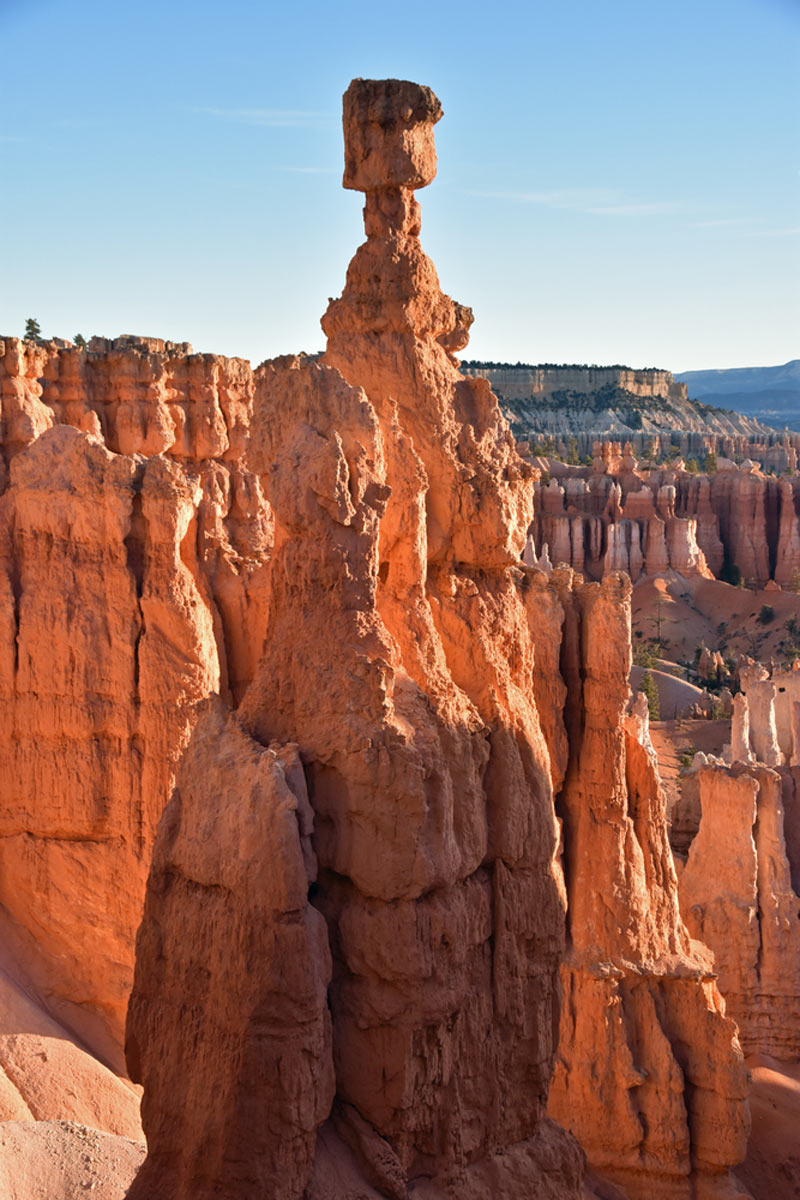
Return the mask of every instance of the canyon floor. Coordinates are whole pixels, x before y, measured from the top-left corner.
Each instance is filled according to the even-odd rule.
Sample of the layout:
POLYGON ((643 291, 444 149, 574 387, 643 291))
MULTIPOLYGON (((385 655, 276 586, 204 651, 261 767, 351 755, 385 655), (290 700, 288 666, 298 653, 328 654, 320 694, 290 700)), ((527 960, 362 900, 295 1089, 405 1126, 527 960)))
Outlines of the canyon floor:
POLYGON ((691 580, 674 574, 643 579, 635 586, 632 601, 632 620, 634 643, 648 639, 660 639, 664 648, 664 657, 676 664, 694 661, 698 645, 720 650, 725 657, 749 656, 761 661, 790 659, 789 644, 796 641, 800 647, 800 594, 771 585, 756 589, 733 587, 716 579, 695 578, 691 580), (772 609, 772 615, 761 613, 765 609, 772 609))

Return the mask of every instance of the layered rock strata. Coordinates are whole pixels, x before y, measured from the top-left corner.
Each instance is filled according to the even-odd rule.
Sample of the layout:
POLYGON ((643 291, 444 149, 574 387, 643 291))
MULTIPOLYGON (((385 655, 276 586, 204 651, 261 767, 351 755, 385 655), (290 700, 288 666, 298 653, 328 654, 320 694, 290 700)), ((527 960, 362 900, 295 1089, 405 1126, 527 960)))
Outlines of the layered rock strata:
POLYGON ((681 909, 689 929, 712 948, 729 1010, 738 1024, 742 1044, 748 1052, 769 1054, 786 1061, 796 1059, 800 1051, 800 774, 796 765, 800 752, 799 720, 800 670, 769 669, 748 659, 739 671, 743 690, 734 699, 729 768, 717 764, 701 767, 685 786, 681 809, 685 819, 677 848, 689 851, 680 886, 681 909))
POLYGON ((800 585, 800 478, 763 474, 757 462, 746 460, 739 466, 721 459, 717 472, 710 476, 688 471, 680 458, 671 469, 654 469, 636 459, 631 446, 608 442, 594 445, 595 455, 592 467, 570 466, 555 459, 544 460, 551 478, 536 485, 536 515, 532 528, 535 555, 546 553, 554 565, 564 563, 596 580, 615 570, 626 570, 634 582, 642 575, 653 575, 671 569, 682 575, 728 578, 735 567, 743 578, 762 586, 772 578, 783 587, 800 585))
POLYGON ((5 633, 0 656, 0 696, 3 706, 0 759, 4 785, 0 814, 0 929, 22 979, 45 1000, 52 1012, 110 1063, 122 1069, 121 1044, 138 926, 156 824, 172 788, 175 766, 190 736, 196 704, 212 692, 236 697, 251 676, 266 627, 265 570, 271 543, 268 513, 257 478, 240 464, 252 400, 252 376, 246 363, 197 355, 155 340, 92 341, 90 351, 7 340, 0 345, 5 490, 0 498, 0 615, 5 633))
POLYGON ((795 840, 800 805, 797 770, 739 763, 728 769, 718 766, 703 767, 698 773, 702 817, 680 880, 681 908, 691 933, 712 947, 729 1013, 736 1020, 743 1047, 750 1053, 764 1053, 789 1062, 800 1057, 800 899, 796 890, 800 873, 799 846, 795 840))
MULTIPOLYGON (((629 587, 615 576, 601 587, 517 567, 531 513, 532 474, 518 458, 487 384, 460 378, 451 352, 465 341, 469 312, 445 297, 419 243, 419 209, 411 191, 434 177, 432 128, 441 111, 431 92, 406 83, 354 81, 345 98, 346 184, 366 191, 366 240, 349 267, 346 289, 322 320, 329 342, 322 364, 282 360, 257 371, 250 465, 258 472, 275 520, 269 635, 258 671, 236 714, 214 732, 198 727, 183 766, 190 773, 166 811, 150 881, 128 1029, 130 1064, 145 1086, 144 1120, 151 1152, 141 1180, 168 1179, 175 1197, 236 1194, 231 1183, 274 1168, 278 1147, 226 1148, 216 1135, 253 1102, 248 1079, 258 1073, 264 1110, 282 1112, 281 1141, 295 1146, 297 1169, 284 1175, 285 1196, 506 1197, 575 1195, 581 1159, 570 1139, 544 1117, 559 1018, 557 977, 563 946, 564 895, 553 794, 562 808, 571 949, 561 973, 569 1001, 563 1008, 552 1110, 584 1137, 594 1160, 642 1193, 659 1183, 665 1196, 723 1192, 746 1139, 745 1080, 732 1024, 723 1017, 708 956, 692 946, 680 919, 660 793, 646 737, 624 730, 630 632, 629 587), (320 994, 301 1020, 284 1005, 270 1029, 293 1047, 303 1031, 322 1030, 304 1060, 322 1098, 332 1070, 336 1092, 330 1112, 285 1101, 283 1076, 270 1067, 270 1044, 242 1027, 232 1035, 247 1076, 235 1087, 229 1062, 205 1050, 220 1038, 222 997, 241 988, 242 944, 252 905, 235 878, 224 886, 231 905, 203 964, 215 961, 204 1012, 185 1019, 186 931, 214 911, 223 868, 214 851, 187 865, 204 843, 192 831, 217 817, 219 787, 202 756, 227 759, 226 779, 244 779, 245 763, 297 744, 314 816, 311 902, 325 918, 331 954, 329 1001, 333 1040, 324 1040, 326 1005, 320 994), (202 1046, 196 1080, 171 1087, 175 1047, 202 1046), (214 1152, 206 1155, 193 1101, 196 1086, 215 1098, 206 1111, 214 1152), (604 1076, 603 1094, 583 1086, 587 1053, 604 1076), (626 993, 626 1021, 609 1019, 626 993), (601 1116, 607 1104, 625 1123, 601 1116)), ((293 966, 303 979, 325 977, 309 941, 293 966)), ((267 974, 254 1010, 274 1012, 282 981, 267 974)), ((283 888, 273 902, 276 937, 290 902, 283 888)), ((294 920, 309 929, 314 914, 297 891, 294 920)), ((243 803, 236 782, 228 810, 235 830, 243 803)), ((300 871, 304 824, 299 819, 292 853, 300 871)))
POLYGON ((630 1197, 728 1196, 736 1192, 726 1168, 744 1155, 749 1124, 746 1106, 746 1078, 732 1020, 727 1019, 710 953, 690 938, 679 914, 677 880, 668 840, 665 802, 649 737, 646 705, 639 703, 626 719, 631 583, 623 576, 608 576, 601 585, 577 583, 567 568, 551 576, 565 613, 560 665, 566 689, 561 701, 569 748, 556 808, 563 821, 565 875, 568 895, 568 951, 562 970, 564 998, 549 1112, 578 1136, 594 1169, 624 1187, 630 1197))
MULTIPOLYGON (((412 191, 434 177, 433 127, 442 110, 431 90, 398 81, 356 81, 345 96, 346 185, 364 191, 366 238, 323 322, 329 345, 324 359, 280 358, 257 369, 155 341, 91 342, 88 351, 7 341, 0 356, 6 490, 0 500, 0 581, 7 650, 0 677, 7 720, 0 751, 9 786, 3 814, 3 930, 29 985, 111 1062, 118 1062, 120 1027, 155 826, 169 796, 153 851, 126 1035, 130 1072, 146 1086, 142 1114, 150 1152, 130 1195, 194 1199, 267 1193, 313 1200, 385 1197, 578 1200, 584 1152, 547 1114, 549 1082, 557 1062, 550 1110, 583 1139, 593 1163, 636 1195, 724 1195, 746 1132, 743 1065, 706 956, 680 924, 660 793, 641 709, 626 722, 630 588, 613 572, 601 586, 557 570, 549 577, 519 562, 533 515, 534 471, 520 458, 486 381, 462 378, 453 355, 466 344, 471 312, 445 296, 419 242, 419 208, 412 191)), ((677 491, 666 478, 654 495, 651 561, 703 562, 676 515, 677 491)), ((619 519, 626 495, 621 485, 605 494, 602 514, 619 519)))
POLYGON ((670 439, 677 434, 703 436, 736 436, 766 434, 767 430, 754 418, 710 405, 698 405, 689 398, 686 384, 676 380, 669 371, 654 369, 637 370, 626 367, 549 365, 533 366, 473 362, 464 364, 465 373, 488 380, 501 401, 514 430, 519 436, 554 435, 561 437, 589 432, 594 436, 629 434, 638 429, 670 439))
POLYGON ((431 91, 406 83, 356 81, 345 96, 346 184, 366 190, 366 241, 351 265, 344 295, 325 315, 329 347, 323 364, 284 360, 257 372, 251 460, 276 518, 269 639, 256 676, 231 725, 212 736, 198 729, 184 765, 193 772, 167 810, 151 875, 128 1028, 130 1067, 145 1086, 143 1117, 151 1151, 134 1196, 167 1179, 173 1196, 240 1195, 243 1181, 271 1182, 279 1172, 282 1196, 383 1195, 468 1196, 578 1196, 583 1159, 574 1141, 544 1118, 557 1018, 557 973, 563 945, 563 901, 547 750, 529 688, 533 653, 517 563, 531 514, 532 474, 520 462, 487 384, 462 381, 449 355, 464 336, 467 313, 444 295, 418 241, 419 211, 411 189, 429 182, 436 168, 431 129, 441 110, 431 91), (207 1001, 191 1022, 180 1002, 190 967, 181 930, 201 928, 214 907, 224 864, 191 832, 196 820, 216 820, 220 785, 190 765, 202 754, 199 738, 213 761, 246 739, 227 770, 231 829, 240 831, 245 763, 296 742, 314 811, 313 849, 320 871, 309 910, 300 873, 302 828, 296 823, 294 849, 249 841, 246 863, 293 854, 298 891, 276 885, 268 934, 278 939, 291 910, 303 929, 325 918, 333 965, 311 941, 295 947, 297 979, 318 980, 307 1010, 294 1011, 280 977, 251 980, 260 991, 244 1009, 271 1014, 268 1036, 246 1026, 222 1030, 244 1079, 215 1050, 230 991, 239 994, 248 956, 241 951, 259 896, 232 879, 223 889, 229 901, 207 960, 207 1001), (269 1055, 278 1036, 304 1056, 308 1091, 289 1104, 269 1055), (281 1115, 282 1129, 268 1125, 248 1148, 250 1078, 262 1081, 253 1103, 281 1115), (185 1040, 203 1048, 196 1071, 176 1094, 169 1081, 185 1040), (195 1118, 197 1086, 208 1099, 203 1124, 195 1118), (324 1037, 328 969, 332 1043, 324 1037), (241 1137, 219 1137, 245 1114, 241 1137), (294 1147, 293 1167, 280 1163, 281 1146, 294 1147), (313 1047, 300 1040, 311 1028, 322 1030, 313 1047), (336 1077, 333 1106, 325 1081, 336 1077))

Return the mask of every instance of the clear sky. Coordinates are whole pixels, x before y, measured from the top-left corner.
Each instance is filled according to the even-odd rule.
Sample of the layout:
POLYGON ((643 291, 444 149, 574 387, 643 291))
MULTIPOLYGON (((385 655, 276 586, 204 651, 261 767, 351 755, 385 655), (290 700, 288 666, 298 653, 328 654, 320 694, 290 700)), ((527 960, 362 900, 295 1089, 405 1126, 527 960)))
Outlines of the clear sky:
POLYGON ((325 344, 318 322, 330 296, 340 294, 348 261, 362 237, 361 196, 341 189, 341 95, 352 76, 409 78, 432 86, 445 106, 437 131, 440 175, 421 193, 424 247, 435 261, 444 290, 475 309, 476 319, 466 357, 531 361, 622 363, 680 370, 775 364, 800 356, 800 0, 529 0, 518 3, 430 0, 275 3, 74 0, 0 0, 0 229, 0 333, 21 334, 26 316, 36 316, 46 336, 136 333, 190 341, 196 349, 261 359, 325 344))

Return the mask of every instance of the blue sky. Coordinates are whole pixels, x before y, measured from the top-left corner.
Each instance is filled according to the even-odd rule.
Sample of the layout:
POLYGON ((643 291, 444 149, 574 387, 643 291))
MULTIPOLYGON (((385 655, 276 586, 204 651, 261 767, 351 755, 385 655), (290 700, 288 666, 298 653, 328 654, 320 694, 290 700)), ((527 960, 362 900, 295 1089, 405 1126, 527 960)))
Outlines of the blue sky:
POLYGON ((121 5, 73 0, 0 0, 3 71, 0 77, 0 220, 0 333, 21 333, 26 316, 36 315, 46 335, 138 333, 192 342, 196 349, 263 359, 277 354, 323 348, 319 319, 330 296, 340 293, 347 264, 362 236, 361 197, 341 190, 341 94, 352 77, 404 77, 432 85, 445 109, 437 130, 440 175, 421 193, 424 247, 437 265, 443 288, 477 314, 467 357, 533 361, 619 362, 681 370, 781 363, 800 352, 800 0, 534 0, 496 5, 459 0, 289 5, 163 1, 121 5))

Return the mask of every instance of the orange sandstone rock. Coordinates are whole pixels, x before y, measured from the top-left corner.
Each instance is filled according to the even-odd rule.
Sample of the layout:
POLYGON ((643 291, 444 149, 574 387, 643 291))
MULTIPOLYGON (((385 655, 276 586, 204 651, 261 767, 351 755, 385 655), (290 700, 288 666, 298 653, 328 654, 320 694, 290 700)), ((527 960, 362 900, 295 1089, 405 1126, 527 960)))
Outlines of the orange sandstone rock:
POLYGON ((0 811, 0 925, 20 976, 57 1016, 108 1062, 121 1069, 124 1016, 132 978, 134 936, 139 922, 154 832, 191 730, 196 703, 214 691, 237 698, 252 677, 266 630, 271 521, 257 478, 240 463, 252 407, 252 373, 244 362, 190 354, 191 348, 125 337, 111 344, 94 338, 88 353, 54 343, 0 342, 0 397, 3 407, 5 490, 0 499, 0 617, 5 635, 0 660, 0 693, 4 714, 0 750, 4 787, 0 811))
POLYGON ((330 1110, 333 1088, 330 1021, 325 995, 331 972, 324 918, 307 903, 307 892, 315 874, 314 856, 308 846, 311 818, 302 768, 293 748, 266 749, 245 735, 219 701, 210 703, 182 763, 175 792, 162 820, 149 880, 145 912, 137 946, 137 974, 128 1018, 126 1052, 132 1076, 147 1083, 141 1114, 150 1146, 147 1161, 128 1194, 131 1200, 167 1194, 172 1199, 265 1194, 300 1195, 309 1174, 318 1126, 330 1110))
MULTIPOLYGON (((325 314, 329 347, 323 363, 280 359, 256 372, 254 425, 248 462, 257 471, 275 522, 268 642, 236 718, 239 759, 265 755, 264 747, 296 743, 308 782, 319 871, 312 902, 325 918, 333 958, 329 997, 336 1098, 313 1149, 315 1130, 330 1103, 324 1086, 285 1105, 282 1128, 259 1117, 278 1101, 284 1072, 261 1058, 259 1093, 217 1061, 221 1008, 241 1023, 225 1030, 231 1054, 250 1060, 240 939, 249 935, 258 894, 233 891, 228 912, 236 937, 214 936, 201 965, 209 972, 209 1007, 196 1018, 197 1073, 173 1048, 182 1042, 180 1000, 191 964, 201 962, 180 930, 203 929, 215 889, 224 883, 225 858, 174 820, 186 788, 182 781, 159 834, 129 1019, 132 1070, 145 1084, 144 1122, 150 1147, 140 1194, 169 1180, 175 1197, 232 1194, 231 1172, 241 1181, 275 1169, 285 1197, 366 1195, 477 1196, 578 1198, 583 1156, 572 1138, 544 1120, 557 1020, 557 975, 563 935, 563 903, 548 753, 530 687, 533 664, 524 572, 517 566, 531 515, 532 474, 522 463, 486 383, 461 380, 451 356, 467 325, 464 310, 445 297, 417 238, 419 213, 409 187, 431 175, 430 126, 439 113, 427 90, 408 83, 355 81, 344 109, 348 178, 367 188, 366 240, 350 266, 345 293, 325 314), (218 1133, 205 1160, 194 1097, 222 1079, 210 1106, 209 1128, 222 1131, 245 1113, 232 1152, 218 1133), (191 843, 202 889, 171 885, 188 872, 168 865, 183 842, 191 843), (162 977, 176 1003, 160 1001, 162 977)), ((192 810, 219 820, 219 790, 199 726, 186 757, 192 810)), ((229 855, 244 841, 240 767, 228 773, 229 855)), ((299 979, 324 979, 320 949, 308 941, 292 964, 299 979)), ((302 829, 286 827, 286 844, 260 843, 260 857, 300 856, 302 829)), ((308 1082, 327 1079, 331 1060, 321 1042, 304 1055, 308 1082)), ((303 1030, 325 1021, 324 991, 307 1010, 303 1030)), ((258 937, 281 937, 281 920, 264 912, 258 937)), ((295 898, 296 921, 318 916, 295 898)), ((295 1045, 287 993, 285 1036, 295 1045)), ((247 987, 274 986, 256 975, 247 987)))
POLYGON ((578 1136, 594 1169, 622 1186, 631 1197, 735 1194, 728 1169, 744 1156, 749 1125, 744 1066, 733 1023, 725 1017, 710 954, 690 938, 679 914, 677 880, 667 837, 665 803, 642 710, 625 721, 629 659, 630 584, 625 577, 609 576, 599 585, 560 580, 560 596, 566 612, 561 663, 567 689, 564 718, 570 742, 567 772, 556 806, 564 822, 564 859, 568 896, 568 953, 561 971, 564 991, 558 1049, 549 1112, 578 1136))
POLYGON ((741 1042, 747 1053, 765 1053, 790 1062, 800 1056, 800 900, 793 887, 791 866, 784 829, 784 797, 794 807, 793 772, 769 770, 766 766, 736 764, 732 769, 705 767, 698 772, 702 817, 680 884, 681 907, 690 931, 712 948, 728 1010, 738 1025, 741 1042))
MULTIPOLYGON (((433 128, 442 111, 431 90, 401 81, 354 81, 345 97, 345 185, 366 191, 365 240, 349 266, 345 290, 322 318, 329 345, 322 362, 299 356, 250 367, 151 339, 92 340, 88 350, 6 341, 0 361, 8 486, 0 499, 0 694, 8 716, 0 736, 3 932, 31 989, 111 1063, 119 1066, 121 1019, 131 978, 132 947, 156 825, 169 796, 155 842, 126 1034, 129 1069, 143 1084, 148 1157, 129 1196, 195 1200, 262 1193, 312 1200, 376 1197, 579 1200, 584 1153, 545 1113, 555 1060, 550 1111, 582 1139, 594 1165, 636 1196, 726 1195, 729 1167, 742 1157, 747 1126, 741 1058, 704 949, 691 941, 680 917, 662 799, 643 713, 627 718, 631 589, 611 568, 708 570, 672 472, 627 514, 626 492, 642 482, 619 445, 604 448, 591 479, 542 491, 556 567, 551 580, 520 561, 533 515, 535 471, 521 460, 486 380, 462 378, 454 355, 466 344, 472 312, 445 295, 419 241, 420 213, 412 191, 435 176, 433 128), (560 558, 609 573, 602 585, 584 584, 560 558)), ((0 1075, 0 1103, 20 1117, 35 1091, 0 1075)), ((754 536, 764 486, 749 472, 747 527, 754 536)))

